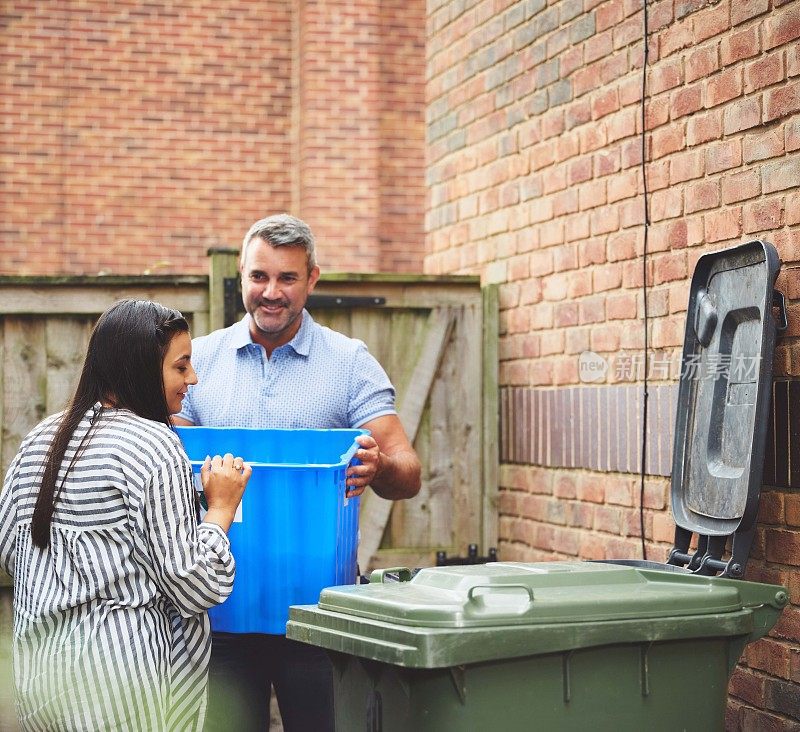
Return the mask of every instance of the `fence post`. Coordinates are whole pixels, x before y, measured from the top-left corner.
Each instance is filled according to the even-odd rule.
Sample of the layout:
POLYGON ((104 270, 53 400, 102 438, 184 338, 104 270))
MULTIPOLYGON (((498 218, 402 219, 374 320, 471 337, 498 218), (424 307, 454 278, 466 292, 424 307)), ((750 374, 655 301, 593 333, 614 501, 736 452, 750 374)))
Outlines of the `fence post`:
POLYGON ((237 291, 235 285, 238 275, 238 262, 239 250, 231 248, 209 248, 206 254, 210 257, 209 272, 209 332, 231 325, 235 317, 235 313, 239 306, 237 291), (233 314, 231 314, 231 300, 233 296, 233 314), (230 292, 233 285, 233 295, 230 292))
POLYGON ((482 374, 483 413, 482 506, 482 544, 485 554, 491 546, 497 548, 498 536, 498 514, 499 450, 498 440, 499 428, 499 284, 488 284, 482 287, 483 323, 482 374))

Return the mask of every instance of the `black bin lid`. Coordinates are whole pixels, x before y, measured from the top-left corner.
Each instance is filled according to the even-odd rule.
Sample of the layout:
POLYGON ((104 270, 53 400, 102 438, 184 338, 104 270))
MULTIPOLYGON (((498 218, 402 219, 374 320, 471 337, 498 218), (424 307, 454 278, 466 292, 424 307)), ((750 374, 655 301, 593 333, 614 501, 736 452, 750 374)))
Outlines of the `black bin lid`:
POLYGON ((703 536, 724 536, 751 529, 756 519, 759 499, 770 405, 776 325, 772 312, 773 288, 781 264, 775 248, 767 242, 755 241, 729 249, 704 255, 698 260, 691 283, 678 396, 671 488, 672 510, 677 526, 703 536))

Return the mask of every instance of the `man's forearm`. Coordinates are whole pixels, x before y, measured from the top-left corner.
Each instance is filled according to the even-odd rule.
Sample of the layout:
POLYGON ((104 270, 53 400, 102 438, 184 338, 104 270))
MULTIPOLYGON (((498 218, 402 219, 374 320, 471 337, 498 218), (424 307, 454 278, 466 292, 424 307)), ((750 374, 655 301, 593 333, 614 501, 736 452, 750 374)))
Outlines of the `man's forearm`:
POLYGON ((418 494, 421 484, 421 468, 419 460, 414 452, 399 451, 391 455, 380 453, 378 470, 370 485, 377 495, 388 500, 395 500, 411 498, 418 494))

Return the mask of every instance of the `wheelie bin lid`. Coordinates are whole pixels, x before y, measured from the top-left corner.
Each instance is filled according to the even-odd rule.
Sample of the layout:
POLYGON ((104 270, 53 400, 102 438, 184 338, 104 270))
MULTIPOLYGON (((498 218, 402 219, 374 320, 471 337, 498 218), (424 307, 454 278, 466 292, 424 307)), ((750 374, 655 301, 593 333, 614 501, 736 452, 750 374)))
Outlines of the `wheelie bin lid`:
POLYGON ((759 240, 701 256, 697 262, 691 283, 678 394, 671 485, 671 503, 674 520, 679 527, 702 536, 725 536, 750 529, 755 522, 759 501, 771 396, 773 354, 777 327, 772 312, 773 303, 782 306, 782 295, 772 289, 781 264, 777 252, 769 242, 759 240))
POLYGON ((328 588, 322 591, 318 605, 291 607, 286 637, 333 650, 402 666, 432 668, 489 660, 563 651, 592 646, 704 637, 761 636, 772 626, 788 598, 783 587, 695 575, 681 569, 669 570, 579 561, 524 564, 509 562, 421 569, 409 582, 383 582, 381 573, 374 573, 371 584, 328 588))

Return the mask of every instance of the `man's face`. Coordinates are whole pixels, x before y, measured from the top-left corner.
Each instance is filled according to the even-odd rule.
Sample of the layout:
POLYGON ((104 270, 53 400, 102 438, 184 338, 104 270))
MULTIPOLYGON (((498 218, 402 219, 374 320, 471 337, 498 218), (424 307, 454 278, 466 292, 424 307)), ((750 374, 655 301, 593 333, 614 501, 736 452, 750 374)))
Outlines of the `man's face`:
POLYGON ((306 251, 301 247, 289 246, 273 247, 261 239, 252 239, 247 248, 246 259, 242 266, 242 292, 245 308, 252 318, 254 329, 252 333, 254 341, 274 347, 288 343, 300 327, 302 310, 319 277, 319 268, 315 267, 308 274, 306 251))

